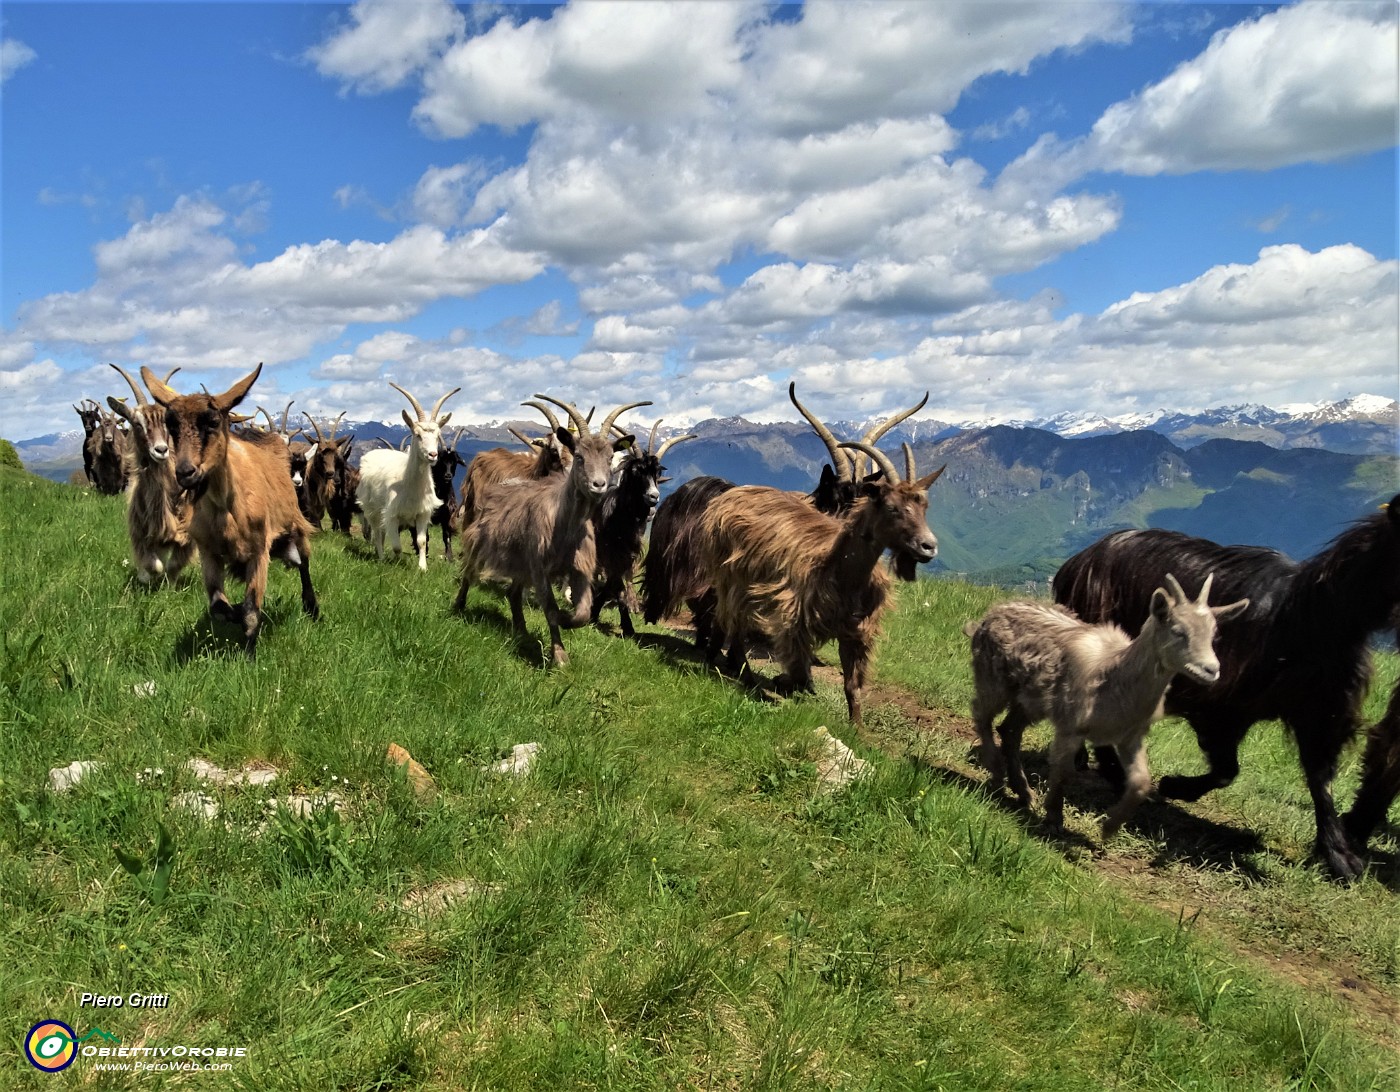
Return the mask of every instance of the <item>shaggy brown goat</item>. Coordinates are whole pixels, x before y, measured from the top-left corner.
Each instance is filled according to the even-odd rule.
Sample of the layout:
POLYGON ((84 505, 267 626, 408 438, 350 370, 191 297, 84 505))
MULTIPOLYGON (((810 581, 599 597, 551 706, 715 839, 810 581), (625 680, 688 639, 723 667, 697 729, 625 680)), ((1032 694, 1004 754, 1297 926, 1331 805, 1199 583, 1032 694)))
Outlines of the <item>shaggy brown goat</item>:
POLYGON ((650 403, 642 402, 621 406, 608 415, 597 433, 591 433, 587 419, 572 405, 537 394, 567 411, 577 430, 577 435, 561 427, 556 432, 557 439, 573 456, 568 473, 499 484, 485 493, 477 516, 462 533, 462 580, 453 608, 463 612, 471 585, 487 575, 510 582, 507 595, 517 637, 526 636, 521 596, 528 585, 544 610, 551 639, 551 660, 558 665, 568 661, 560 635, 561 620, 571 629, 586 624, 591 617, 592 583, 596 567, 594 528, 590 517, 608 488, 613 454, 632 446, 633 436, 610 438, 611 425, 625 410, 650 403), (565 621, 554 599, 553 583, 567 580, 573 608, 572 616, 565 621))
POLYGON ((499 483, 514 479, 538 479, 568 468, 572 460, 572 453, 557 437, 562 427, 558 419, 548 407, 537 401, 528 401, 523 404, 540 410, 549 421, 551 433, 536 442, 515 434, 531 450, 517 451, 504 448, 494 448, 478 453, 468 464, 461 491, 461 499, 456 518, 456 528, 463 531, 478 517, 486 493, 499 483))
MULTIPOLYGON (((306 469, 300 492, 302 511, 314 528, 319 529, 327 512, 335 510, 339 499, 346 488, 346 472, 354 438, 353 434, 337 438, 336 432, 345 415, 343 411, 331 425, 328 435, 322 433, 314 418, 304 414, 316 437, 316 443, 308 450, 306 469)), ((336 522, 333 514, 332 523, 334 529, 336 522)), ((346 507, 342 499, 339 506, 346 507)))
POLYGON ((912 451, 905 445, 908 478, 902 481, 887 457, 869 444, 858 442, 839 445, 868 454, 884 472, 882 478, 861 483, 859 500, 840 518, 816 511, 807 498, 766 487, 735 487, 712 501, 701 521, 705 566, 717 596, 717 622, 731 637, 731 663, 745 667, 741 635, 755 631, 767 640, 784 671, 778 687, 785 691, 811 688, 811 657, 818 645, 833 638, 838 641, 848 713, 852 723, 861 724, 859 696, 888 595, 890 576, 878 563, 885 549, 905 550, 922 562, 936 555, 937 541, 927 525, 927 490, 944 469, 914 480, 912 451))
MULTIPOLYGON (((171 441, 164 408, 151 402, 130 374, 115 364, 110 364, 130 386, 136 403, 132 408, 112 396, 107 399, 111 409, 131 425, 128 452, 127 526, 138 580, 144 584, 163 577, 173 581, 187 564, 195 551, 189 534, 193 508, 189 494, 176 483, 171 441)), ((161 381, 166 383, 180 369, 174 368, 161 381)))
POLYGON ((229 433, 229 412, 245 398, 261 371, 262 365, 222 394, 177 394, 144 366, 140 373, 155 400, 166 408, 167 427, 174 445, 176 483, 191 493, 195 509, 189 533, 200 551, 202 571, 212 616, 242 624, 248 653, 255 651, 270 560, 274 555, 300 571, 302 608, 314 620, 320 613, 309 571, 310 526, 300 512, 288 469, 287 446, 278 436, 236 437, 229 433), (223 590, 226 570, 246 584, 246 595, 238 609, 231 605, 223 590))
POLYGON ((89 476, 95 488, 104 495, 116 495, 125 490, 127 471, 125 456, 128 437, 115 414, 99 410, 98 427, 86 438, 84 448, 85 467, 90 467, 89 476))

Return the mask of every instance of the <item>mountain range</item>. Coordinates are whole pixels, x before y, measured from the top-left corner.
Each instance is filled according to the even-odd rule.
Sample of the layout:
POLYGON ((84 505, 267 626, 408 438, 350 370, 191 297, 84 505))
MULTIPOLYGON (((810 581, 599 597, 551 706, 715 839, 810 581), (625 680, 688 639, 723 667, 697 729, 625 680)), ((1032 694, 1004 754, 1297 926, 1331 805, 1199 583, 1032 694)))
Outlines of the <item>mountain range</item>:
MULTIPOLYGON (((1192 414, 1163 412, 1111 419, 1082 413, 1028 422, 954 424, 926 419, 904 422, 881 440, 887 451, 909 441, 922 471, 946 464, 948 469, 930 491, 930 524, 940 539, 940 553, 932 568, 1009 585, 1043 581, 1068 556, 1110 530, 1125 527, 1163 526, 1222 542, 1267 545, 1299 558, 1314 553, 1347 524, 1400 491, 1400 406, 1393 400, 1362 396, 1323 406, 1235 406, 1192 414)), ((760 423, 726 417, 687 426, 698 438, 673 449, 666 459, 672 487, 701 474, 801 491, 812 489, 829 454, 805 423, 760 423)), ((81 463, 80 431, 15 443, 28 469, 62 481, 81 463)), ((466 427, 455 437, 464 457, 498 445, 515 446, 508 424, 537 435, 543 423, 532 420, 466 427)), ((402 426, 369 422, 343 428, 356 434, 358 452, 380 438, 396 447, 407 431, 402 426)), ((859 437, 866 424, 836 421, 830 426, 839 437, 859 437)))

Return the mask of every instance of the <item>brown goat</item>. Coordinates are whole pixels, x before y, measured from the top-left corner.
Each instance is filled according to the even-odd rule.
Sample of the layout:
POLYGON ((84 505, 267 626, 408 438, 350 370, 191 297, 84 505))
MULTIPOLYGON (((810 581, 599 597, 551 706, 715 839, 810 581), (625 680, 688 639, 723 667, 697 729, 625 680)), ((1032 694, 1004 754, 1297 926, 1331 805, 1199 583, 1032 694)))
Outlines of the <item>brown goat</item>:
POLYGON ((944 470, 914 480, 913 455, 905 444, 908 473, 902 481, 887 457, 872 446, 858 442, 839 445, 869 455, 883 471, 883 477, 863 482, 855 506, 839 517, 818 512, 805 497, 766 487, 734 487, 710 502, 702 520, 704 564, 717 595, 717 622, 731 637, 731 662, 741 669, 745 666, 740 636, 753 631, 764 636, 784 671, 778 688, 785 692, 811 688, 811 661, 818 644, 835 638, 838 642, 848 714, 853 723, 861 724, 859 696, 888 596, 890 576, 878 562, 885 549, 902 550, 925 562, 936 554, 936 539, 927 527, 927 490, 944 470))
MULTIPOLYGON (((337 438, 336 433, 346 413, 342 412, 331 425, 328 434, 323 434, 315 419, 304 414, 316 437, 316 443, 308 451, 306 468, 300 491, 301 510, 314 528, 319 530, 326 513, 335 511, 338 505, 347 512, 350 506, 340 498, 346 487, 346 472, 354 438, 353 434, 337 438)), ((336 528, 334 513, 331 525, 336 528)))
MULTIPOLYGON (((129 422, 127 526, 137 578, 143 585, 163 577, 173 581, 187 565, 195 550, 189 534, 193 508, 189 494, 177 484, 172 456, 173 451, 164 408, 150 401, 129 373, 115 364, 110 364, 130 386, 137 405, 129 407, 110 395, 107 401, 114 412, 129 422)), ((163 379, 166 384, 179 368, 174 368, 163 379)))
POLYGON ((549 421, 551 433, 537 441, 528 439, 511 430, 530 450, 516 451, 504 448, 494 448, 478 453, 468 464, 461 490, 461 500, 456 516, 456 530, 465 530, 478 516, 485 497, 489 490, 502 482, 514 479, 539 479, 567 469, 572 460, 572 452, 556 438, 562 426, 551 410, 540 402, 529 401, 524 404, 540 410, 549 421))
POLYGON ((247 651, 255 651, 270 560, 274 555, 300 571, 302 608, 314 620, 320 613, 309 571, 310 525, 301 514, 290 476, 286 444, 277 435, 239 437, 229 434, 230 411, 244 399, 261 372, 262 364, 224 393, 179 395, 143 366, 140 373, 153 397, 164 407, 176 459, 175 475, 178 486, 189 491, 195 503, 190 533, 200 552, 202 571, 212 616, 242 624, 247 651), (246 584, 246 595, 239 608, 233 608, 223 590, 226 570, 246 584))
POLYGON ((125 458, 128 437, 116 415, 99 409, 97 428, 85 439, 84 452, 85 467, 89 467, 89 476, 95 488, 104 495, 116 495, 121 493, 126 485, 127 468, 125 458))
POLYGON ((527 585, 543 608, 550 633, 552 663, 563 664, 568 660, 560 635, 561 620, 571 629, 587 624, 591 617, 592 583, 597 566, 592 515, 608 488, 613 453, 628 449, 635 440, 631 435, 610 439, 612 424, 625 410, 650 403, 644 402, 621 406, 608 415, 596 434, 591 432, 587 420, 574 406, 537 394, 567 411, 578 433, 558 428, 555 437, 573 456, 568 473, 499 484, 486 491, 476 517, 462 533, 462 580, 453 608, 463 612, 471 585, 487 575, 510 582, 507 595, 517 637, 527 634, 521 600, 527 585), (574 610, 565 622, 553 595, 553 583, 567 581, 574 610))

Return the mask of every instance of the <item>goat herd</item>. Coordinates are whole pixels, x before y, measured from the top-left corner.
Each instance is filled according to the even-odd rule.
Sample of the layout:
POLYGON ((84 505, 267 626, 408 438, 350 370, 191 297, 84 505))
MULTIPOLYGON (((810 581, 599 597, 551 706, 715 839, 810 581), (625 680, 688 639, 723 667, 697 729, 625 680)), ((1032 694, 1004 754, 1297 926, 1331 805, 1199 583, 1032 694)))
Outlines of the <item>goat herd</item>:
MULTIPOLYGON (((869 429, 859 440, 842 441, 788 392, 831 456, 810 495, 701 477, 687 481, 658 506, 666 452, 692 435, 657 442, 658 420, 644 447, 618 420, 647 401, 616 407, 597 426, 572 404, 541 394, 526 403, 544 414, 550 430, 538 439, 515 434, 529 450, 492 449, 470 460, 458 502, 453 478, 463 459, 443 439, 445 393, 428 411, 405 389, 408 450, 374 449, 350 465, 352 438, 310 423, 316 442, 299 441, 264 410, 265 430, 235 412, 260 374, 261 366, 223 393, 179 394, 144 366, 140 372, 150 398, 127 372, 113 365, 130 386, 135 404, 108 397, 111 414, 83 404, 85 474, 103 492, 127 491, 129 534, 139 580, 171 579, 198 553, 212 616, 240 625, 248 652, 255 650, 270 559, 299 569, 303 609, 313 620, 320 613, 308 566, 311 534, 329 513, 333 529, 349 532, 352 510, 379 557, 401 551, 401 529, 412 530, 419 568, 425 570, 429 527, 440 524, 448 560, 459 536, 462 574, 454 609, 464 611, 470 587, 486 579, 504 582, 516 634, 525 635, 523 596, 528 589, 545 613, 554 664, 567 661, 560 630, 595 622, 603 605, 618 606, 622 634, 633 636, 632 612, 655 624, 688 606, 705 659, 746 680, 748 642, 762 640, 782 668, 778 691, 810 690, 814 652, 835 639, 850 720, 861 722, 860 696, 893 577, 910 581, 937 550, 927 523, 928 489, 944 470, 919 475, 908 443, 902 473, 875 443, 928 399, 869 429), (223 590, 228 572, 247 586, 237 608, 223 590), (652 528, 637 597, 634 585, 649 521, 652 528), (555 586, 567 588, 567 610, 556 602, 555 586)), ((1042 718, 1053 722, 1046 821, 1059 826, 1065 782, 1084 743, 1094 744, 1102 774, 1123 793, 1102 826, 1106 837, 1120 827, 1151 787, 1143 743, 1150 724, 1167 711, 1188 721, 1209 764, 1203 775, 1161 777, 1158 793, 1191 801, 1237 777, 1239 744, 1255 721, 1280 718, 1294 736, 1315 811, 1317 855, 1336 877, 1349 880, 1362 873, 1365 846, 1400 791, 1400 687, 1368 738, 1360 790, 1349 813, 1339 817, 1330 791, 1342 749, 1356 735, 1370 675, 1369 640, 1400 623, 1400 495, 1302 564, 1264 548, 1227 546, 1163 530, 1116 531, 1066 561, 1052 583, 1056 604, 1003 602, 969 625, 975 690, 972 712, 993 792, 1006 784, 1027 809, 1033 798, 1018 753, 1024 728, 1042 718)))

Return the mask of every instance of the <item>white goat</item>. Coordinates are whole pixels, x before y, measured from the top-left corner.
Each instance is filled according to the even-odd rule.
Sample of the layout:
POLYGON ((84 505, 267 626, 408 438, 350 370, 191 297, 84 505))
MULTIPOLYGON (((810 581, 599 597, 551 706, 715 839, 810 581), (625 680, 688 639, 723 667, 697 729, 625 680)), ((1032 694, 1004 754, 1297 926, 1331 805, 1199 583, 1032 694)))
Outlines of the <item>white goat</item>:
POLYGON ((1172 677, 1181 672, 1200 684, 1212 684, 1219 676, 1220 664, 1212 648, 1217 622, 1235 616, 1249 606, 1247 599, 1220 608, 1206 605, 1213 577, 1208 575, 1197 600, 1191 601, 1171 574, 1153 594, 1148 619, 1135 639, 1113 624, 1088 625, 1058 606, 1016 600, 992 606, 979 622, 969 622, 963 631, 971 637, 975 693, 971 712, 981 740, 981 759, 992 775, 989 788, 999 789, 1006 778, 1023 806, 1030 808, 1032 796, 1019 756, 1024 728, 1048 717, 1055 730, 1050 752, 1050 781, 1045 800, 1046 825, 1057 831, 1062 826, 1064 788, 1074 769, 1075 757, 1085 742, 1116 747, 1127 777, 1121 798, 1102 823, 1103 838, 1111 837, 1131 815, 1151 787, 1144 741, 1151 724, 1162 716, 1163 700, 1172 677), (993 718, 1004 709, 1008 712, 997 729, 1001 737, 1000 753, 993 739, 993 718))
POLYGON ((431 471, 438 458, 441 447, 441 429, 453 415, 437 416, 443 404, 462 388, 457 388, 442 396, 429 415, 410 392, 390 382, 414 407, 416 420, 405 410, 401 414, 411 433, 408 452, 379 449, 366 452, 361 459, 357 500, 363 512, 361 526, 365 539, 372 538, 378 558, 383 559, 386 535, 396 557, 401 553, 400 527, 415 527, 419 569, 426 571, 427 531, 433 512, 442 503, 436 494, 431 471))

